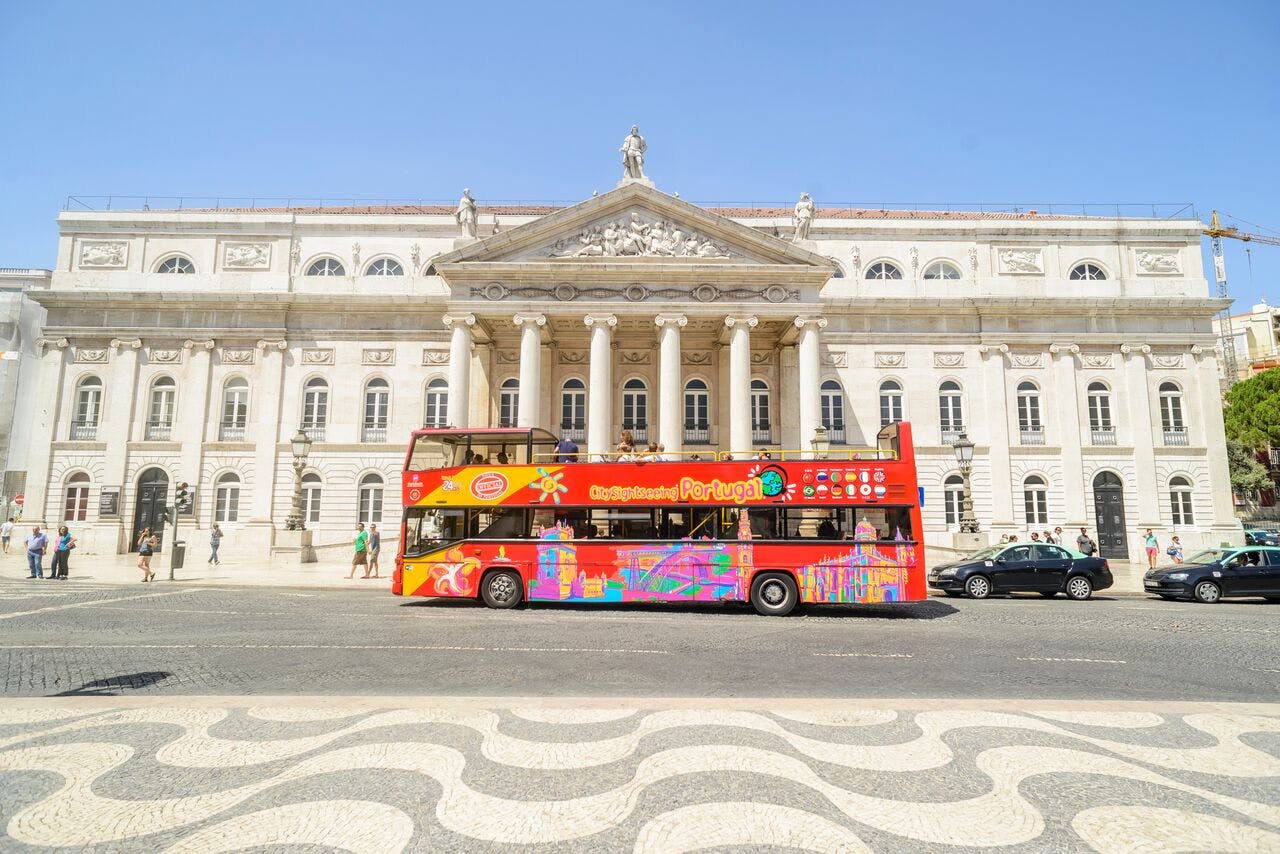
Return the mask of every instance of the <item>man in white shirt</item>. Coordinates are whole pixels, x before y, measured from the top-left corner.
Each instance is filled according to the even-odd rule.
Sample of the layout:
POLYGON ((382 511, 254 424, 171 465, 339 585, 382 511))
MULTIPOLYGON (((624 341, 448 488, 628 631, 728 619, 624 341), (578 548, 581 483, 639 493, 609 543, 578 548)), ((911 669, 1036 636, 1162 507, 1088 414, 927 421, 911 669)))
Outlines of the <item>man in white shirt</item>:
POLYGON ((0 548, 5 554, 9 554, 12 532, 16 524, 13 518, 10 518, 0 525, 0 548))

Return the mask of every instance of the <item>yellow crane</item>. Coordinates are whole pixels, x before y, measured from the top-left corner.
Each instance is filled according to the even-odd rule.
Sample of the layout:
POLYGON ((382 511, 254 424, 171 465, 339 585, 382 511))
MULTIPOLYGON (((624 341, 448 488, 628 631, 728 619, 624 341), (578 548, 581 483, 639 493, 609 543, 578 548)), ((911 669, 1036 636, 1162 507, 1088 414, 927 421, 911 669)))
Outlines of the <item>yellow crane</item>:
MULTIPOLYGON (((1280 246, 1280 237, 1255 233, 1243 232, 1234 226, 1223 226, 1220 221, 1218 211, 1213 210, 1209 226, 1203 229, 1203 233, 1211 238, 1213 260, 1219 298, 1230 299, 1221 238, 1237 239, 1245 242, 1256 242, 1271 245, 1280 246)), ((1235 338, 1232 323, 1230 305, 1222 309, 1219 320, 1219 327, 1227 387, 1234 385, 1238 378, 1238 364, 1235 349, 1235 338)))

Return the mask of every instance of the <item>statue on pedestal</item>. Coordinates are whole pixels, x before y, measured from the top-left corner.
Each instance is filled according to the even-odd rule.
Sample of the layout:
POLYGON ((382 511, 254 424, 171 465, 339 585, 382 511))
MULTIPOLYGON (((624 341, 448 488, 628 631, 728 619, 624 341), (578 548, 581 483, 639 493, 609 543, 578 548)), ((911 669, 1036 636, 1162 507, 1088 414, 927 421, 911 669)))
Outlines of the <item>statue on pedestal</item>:
POLYGON ((643 168, 644 154, 647 149, 647 145, 644 139, 638 132, 638 126, 633 125, 629 135, 624 139, 624 143, 619 150, 623 156, 622 160, 624 168, 624 179, 644 179, 643 168))
POLYGON ((807 192, 802 192, 800 199, 795 205, 793 218, 795 229, 793 241, 807 240, 815 213, 815 205, 810 196, 807 192))
POLYGON ((459 201, 455 216, 456 221, 461 227, 465 236, 471 238, 477 237, 477 206, 475 200, 471 197, 469 189, 464 188, 462 197, 459 201))

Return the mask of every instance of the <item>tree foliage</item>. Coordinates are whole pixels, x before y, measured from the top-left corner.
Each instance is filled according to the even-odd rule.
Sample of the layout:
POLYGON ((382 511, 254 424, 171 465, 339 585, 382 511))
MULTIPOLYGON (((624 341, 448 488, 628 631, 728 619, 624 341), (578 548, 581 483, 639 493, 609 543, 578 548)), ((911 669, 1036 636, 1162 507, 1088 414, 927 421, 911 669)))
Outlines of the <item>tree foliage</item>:
POLYGON ((1253 451, 1239 442, 1229 439, 1227 443, 1227 452, 1230 475, 1233 490, 1249 493, 1261 490, 1271 490, 1275 488, 1275 484, 1269 476, 1268 471, 1256 459, 1253 451))
POLYGON ((1254 450, 1265 450, 1272 447, 1280 447, 1280 368, 1272 368, 1236 384, 1227 394, 1224 420, 1227 438, 1254 450))

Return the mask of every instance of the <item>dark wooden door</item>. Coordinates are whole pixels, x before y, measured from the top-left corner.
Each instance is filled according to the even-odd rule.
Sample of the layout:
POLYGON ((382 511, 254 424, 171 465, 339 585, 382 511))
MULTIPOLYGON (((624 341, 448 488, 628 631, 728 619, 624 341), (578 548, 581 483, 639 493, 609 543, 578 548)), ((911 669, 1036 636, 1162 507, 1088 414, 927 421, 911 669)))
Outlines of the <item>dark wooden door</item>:
POLYGON ((1128 560, 1128 553, 1124 506, 1123 486, 1118 476, 1110 472, 1101 472, 1094 481, 1095 514, 1099 552, 1101 557, 1120 560, 1128 560))
POLYGON ((168 476, 162 469, 154 468, 146 470, 139 480, 135 508, 134 526, 130 544, 130 551, 134 552, 138 551, 138 539, 144 529, 150 527, 160 541, 163 542, 165 523, 164 513, 168 494, 168 476))

